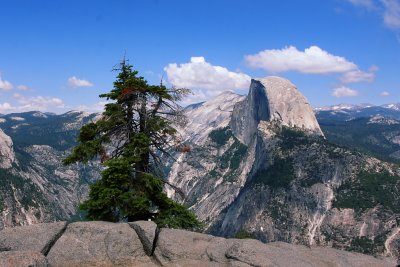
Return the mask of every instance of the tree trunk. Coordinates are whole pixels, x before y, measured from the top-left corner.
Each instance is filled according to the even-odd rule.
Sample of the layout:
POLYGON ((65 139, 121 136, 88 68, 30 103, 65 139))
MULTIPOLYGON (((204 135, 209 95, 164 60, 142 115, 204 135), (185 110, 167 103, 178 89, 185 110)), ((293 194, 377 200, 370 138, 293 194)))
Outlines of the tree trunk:
MULTIPOLYGON (((147 112, 146 108, 147 102, 147 97, 145 93, 142 93, 139 97, 141 104, 139 112, 139 126, 140 128, 138 132, 143 133, 147 136, 148 135, 147 130, 147 112)), ((137 170, 143 172, 148 172, 149 168, 148 169, 150 155, 149 151, 147 151, 141 155, 141 159, 139 163, 137 165, 137 170)))

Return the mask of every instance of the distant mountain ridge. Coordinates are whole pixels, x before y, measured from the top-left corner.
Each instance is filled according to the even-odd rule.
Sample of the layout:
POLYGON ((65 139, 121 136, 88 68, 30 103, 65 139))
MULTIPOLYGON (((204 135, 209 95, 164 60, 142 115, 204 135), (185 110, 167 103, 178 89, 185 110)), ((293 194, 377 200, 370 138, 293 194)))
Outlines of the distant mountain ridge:
POLYGON ((341 103, 341 104, 325 106, 315 107, 314 110, 317 111, 339 110, 357 110, 367 108, 376 107, 380 107, 388 109, 400 110, 400 103, 392 103, 380 105, 375 105, 367 103, 355 104, 351 104, 341 103))
POLYGON ((325 117, 323 118, 331 117, 332 119, 345 120, 351 120, 357 118, 365 118, 377 116, 381 116, 398 120, 400 120, 400 103, 396 104, 388 104, 377 106, 372 105, 368 104, 364 104, 354 105, 344 104, 322 107, 318 107, 313 109, 316 114, 318 118, 325 117))
POLYGON ((400 115, 399 104, 389 104, 380 106, 358 105, 350 107, 341 105, 342 109, 335 107, 322 109, 316 111, 316 116, 328 140, 337 144, 358 150, 387 161, 400 162, 400 115))

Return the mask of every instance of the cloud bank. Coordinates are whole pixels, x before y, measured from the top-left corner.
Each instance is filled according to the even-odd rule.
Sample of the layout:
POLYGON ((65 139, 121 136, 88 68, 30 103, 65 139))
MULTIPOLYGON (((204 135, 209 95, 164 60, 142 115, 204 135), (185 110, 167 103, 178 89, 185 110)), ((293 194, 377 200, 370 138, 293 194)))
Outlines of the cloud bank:
POLYGON ((229 71, 227 68, 219 66, 215 66, 207 62, 204 57, 191 57, 190 63, 177 64, 175 63, 169 64, 163 69, 167 74, 169 82, 175 86, 179 87, 198 88, 219 91, 238 89, 244 89, 248 87, 250 82, 251 77, 243 73, 229 71))
POLYGON ((164 69, 167 75, 169 81, 173 86, 193 89, 194 96, 188 98, 187 102, 197 102, 205 100, 210 97, 218 94, 226 90, 245 89, 249 88, 251 77, 243 73, 231 71, 224 67, 213 65, 206 61, 204 57, 191 57, 190 62, 181 64, 173 63, 167 65, 164 69))
POLYGON ((46 96, 37 96, 27 97, 17 93, 13 95, 13 99, 16 101, 17 105, 13 105, 7 102, 3 103, 0 103, 0 113, 24 112, 27 111, 47 111, 57 109, 61 109, 65 108, 64 102, 59 98, 52 97, 46 96))
POLYGON ((345 83, 360 82, 370 82, 374 80, 376 68, 372 69, 368 72, 361 71, 357 65, 343 57, 331 54, 317 46, 311 46, 303 51, 299 51, 295 46, 290 46, 282 49, 277 49, 265 50, 255 54, 245 56, 245 61, 250 68, 257 69, 262 69, 269 72, 282 72, 293 71, 308 74, 342 74, 341 81, 345 83))
POLYGON ((355 70, 358 67, 353 63, 348 61, 344 58, 330 54, 317 46, 312 46, 300 52, 295 46, 290 46, 283 49, 279 49, 265 50, 253 55, 246 55, 245 60, 249 67, 256 69, 262 69, 271 72, 276 72, 295 71, 308 74, 316 74, 339 73, 355 70))

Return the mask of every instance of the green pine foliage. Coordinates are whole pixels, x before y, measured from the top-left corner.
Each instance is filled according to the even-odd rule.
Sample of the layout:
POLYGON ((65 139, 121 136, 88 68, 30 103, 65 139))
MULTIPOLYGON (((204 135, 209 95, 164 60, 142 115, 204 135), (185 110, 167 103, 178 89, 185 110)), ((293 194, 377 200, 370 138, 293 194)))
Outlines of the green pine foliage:
POLYGON ((234 137, 233 133, 232 132, 229 127, 224 127, 226 128, 217 129, 210 132, 209 136, 211 140, 217 144, 217 145, 222 146, 226 144, 230 138, 234 137))
POLYGON ((209 139, 216 144, 218 148, 220 148, 228 144, 229 139, 233 141, 228 147, 227 149, 219 159, 217 163, 215 168, 208 173, 213 177, 218 177, 223 176, 224 181, 234 182, 235 178, 238 174, 237 172, 244 155, 247 153, 248 147, 240 142, 233 134, 229 126, 214 130, 209 133, 209 139))
POLYGON ((234 238, 239 239, 256 239, 256 238, 253 233, 251 233, 245 230, 246 229, 242 229, 238 231, 234 236, 234 238))
POLYGON ((333 203, 333 207, 340 208, 352 208, 359 212, 372 208, 378 205, 395 213, 400 213, 400 195, 399 193, 400 177, 385 171, 378 173, 363 171, 361 171, 355 181, 346 181, 339 189, 335 202, 333 203))
POLYGON ((400 159, 396 158, 393 153, 394 153, 400 149, 400 145, 393 141, 388 137, 398 135, 399 129, 399 125, 397 124, 370 123, 370 117, 368 116, 354 119, 346 118, 341 119, 334 116, 327 116, 324 111, 317 115, 321 128, 327 139, 336 144, 354 149, 385 161, 399 163, 400 159))
MULTIPOLYGON (((112 101, 106 105, 101 118, 82 127, 78 137, 78 144, 69 156, 64 161, 65 165, 80 162, 86 163, 91 160, 98 158, 103 162, 105 168, 102 172, 102 178, 90 187, 89 199, 81 204, 80 209, 85 212, 88 219, 93 220, 103 220, 116 222, 154 219, 157 224, 164 227, 192 229, 197 229, 201 226, 194 214, 185 207, 168 198, 163 189, 167 181, 162 179, 162 171, 164 167, 160 155, 169 155, 169 151, 179 148, 179 140, 176 136, 176 130, 173 125, 185 122, 180 107, 175 103, 188 93, 187 89, 166 88, 163 84, 157 86, 149 85, 124 59, 118 69, 119 73, 111 92, 99 96, 112 101)), ((177 187, 178 193, 182 193, 177 187)))
POLYGON ((269 186, 273 190, 280 188, 288 189, 290 187, 290 183, 295 179, 292 160, 288 159, 280 158, 275 158, 274 163, 266 169, 262 169, 258 171, 255 175, 253 179, 253 183, 260 184, 264 184, 269 186))

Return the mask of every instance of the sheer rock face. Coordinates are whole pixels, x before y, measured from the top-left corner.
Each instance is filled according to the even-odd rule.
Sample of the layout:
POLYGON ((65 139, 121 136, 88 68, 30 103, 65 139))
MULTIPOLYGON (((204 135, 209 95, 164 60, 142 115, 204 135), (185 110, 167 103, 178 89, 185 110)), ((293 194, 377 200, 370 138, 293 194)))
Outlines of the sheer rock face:
MULTIPOLYGON (((233 110, 236 103, 245 99, 245 96, 241 96, 232 92, 227 91, 206 102, 192 105, 187 107, 185 111, 187 118, 187 124, 184 128, 180 128, 179 131, 182 136, 182 140, 189 144, 192 149, 190 153, 181 154, 177 155, 177 161, 171 163, 171 167, 168 179, 174 184, 192 196, 198 196, 198 201, 192 203, 189 205, 195 205, 196 215, 203 221, 212 221, 219 213, 223 209, 232 202, 237 195, 240 187, 244 182, 249 169, 244 167, 242 174, 237 175, 241 181, 237 184, 229 184, 203 179, 217 163, 220 156, 228 150, 229 146, 222 148, 217 151, 213 145, 209 143, 209 135, 213 130, 228 127, 229 125, 233 110), (204 196, 204 189, 209 187, 209 192, 206 203, 201 200, 204 196), (195 165, 200 168, 193 167, 195 165)), ((172 189, 167 189, 168 196, 179 198, 172 189)), ((248 166, 252 164, 249 159, 248 166)))
POLYGON ((249 93, 246 99, 236 104, 233 110, 231 121, 232 130, 237 138, 246 144, 250 143, 256 133, 258 125, 260 121, 276 121, 285 126, 299 128, 310 133, 323 136, 323 134, 316 119, 312 108, 306 99, 291 82, 282 78, 272 76, 260 79, 252 79, 249 93))
POLYGON ((13 143, 10 137, 7 135, 0 129, 0 168, 10 168, 15 160, 15 155, 13 149, 13 143))
MULTIPOLYGON (((259 266, 316 266, 320 267, 329 266, 395 266, 395 260, 391 258, 383 258, 378 259, 371 256, 328 248, 308 247, 279 242, 264 244, 257 240, 245 239, 227 239, 183 230, 159 228, 152 222, 139 221, 131 223, 85 222, 70 223, 62 233, 53 230, 60 227, 60 223, 54 224, 41 224, 34 228, 30 226, 15 227, 11 230, 16 235, 12 237, 19 246, 10 246, 8 251, 0 250, 0 266, 33 266, 37 267, 54 266, 140 266, 144 267, 159 266, 259 266), (41 246, 32 246, 32 241, 37 241, 41 244, 47 243, 49 239, 53 240, 45 251, 41 250, 41 246), (153 250, 146 254, 144 239, 148 241, 153 250), (43 240, 39 239, 45 228, 50 228, 49 233, 43 236, 43 240)), ((9 245, 8 241, 0 238, 0 247, 4 248, 9 245)), ((10 231, 0 231, 0 236, 10 235, 10 231)))

